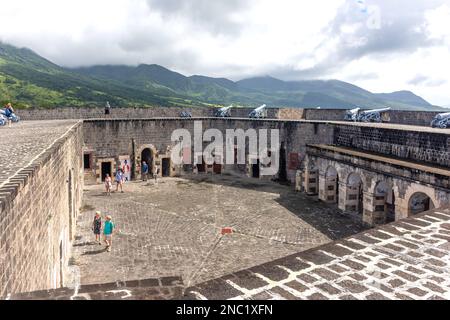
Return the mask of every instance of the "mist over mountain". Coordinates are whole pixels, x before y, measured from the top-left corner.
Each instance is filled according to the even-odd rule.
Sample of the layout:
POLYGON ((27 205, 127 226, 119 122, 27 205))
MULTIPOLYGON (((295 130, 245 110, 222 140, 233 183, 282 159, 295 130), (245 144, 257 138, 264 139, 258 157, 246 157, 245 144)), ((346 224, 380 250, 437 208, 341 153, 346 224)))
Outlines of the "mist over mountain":
POLYGON ((10 101, 20 107, 102 106, 107 101, 116 106, 176 106, 234 105, 251 106, 266 104, 272 107, 325 108, 352 108, 357 106, 364 108, 390 107, 394 109, 413 110, 437 110, 441 108, 432 105, 420 97, 409 91, 401 91, 390 93, 372 93, 352 84, 336 80, 285 81, 268 76, 245 79, 236 82, 223 78, 214 78, 200 75, 186 76, 155 64, 134 66, 107 65, 73 69, 63 68, 47 60, 28 49, 20 49, 0 42, 0 102, 4 103, 10 101))

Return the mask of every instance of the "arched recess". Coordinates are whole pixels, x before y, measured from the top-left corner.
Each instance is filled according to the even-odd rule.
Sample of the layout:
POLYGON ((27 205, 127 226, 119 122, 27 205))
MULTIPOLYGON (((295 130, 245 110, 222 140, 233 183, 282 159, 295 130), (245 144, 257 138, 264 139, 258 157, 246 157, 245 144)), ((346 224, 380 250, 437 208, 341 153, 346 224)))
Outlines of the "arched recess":
POLYGON ((311 195, 315 195, 318 193, 319 187, 319 171, 315 164, 316 163, 311 162, 309 163, 308 164, 308 168, 307 173, 305 176, 305 185, 307 193, 311 195))
POLYGON ((415 192, 409 197, 408 202, 408 216, 431 210, 436 207, 434 202, 433 201, 430 196, 423 192, 415 192))
POLYGON ((157 155, 157 149, 153 146, 155 145, 147 144, 139 147, 136 157, 136 162, 135 166, 138 173, 139 174, 141 174, 141 170, 143 161, 146 161, 149 167, 149 173, 152 174, 155 172, 155 162, 157 155))
POLYGON ((386 218, 385 222, 391 222, 395 221, 395 196, 394 191, 392 185, 387 181, 383 180, 377 182, 375 186, 374 193, 374 202, 373 204, 374 208, 374 212, 383 213, 386 218))
POLYGON ((361 213, 363 212, 363 183, 361 178, 359 174, 354 172, 349 174, 347 178, 346 197, 346 210, 361 213))
POLYGON ((332 166, 328 166, 325 173, 325 186, 326 198, 327 202, 333 203, 337 203, 339 198, 339 178, 338 171, 332 166))

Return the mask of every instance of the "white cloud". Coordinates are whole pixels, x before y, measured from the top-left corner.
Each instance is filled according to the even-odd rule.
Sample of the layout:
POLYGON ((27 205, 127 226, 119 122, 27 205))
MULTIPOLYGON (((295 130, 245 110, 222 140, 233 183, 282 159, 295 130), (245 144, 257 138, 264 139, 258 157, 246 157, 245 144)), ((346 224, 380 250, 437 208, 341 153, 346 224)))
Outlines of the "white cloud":
POLYGON ((335 0, 300 1, 294 0, 231 0, 80 0, 76 1, 46 0, 15 0, 2 3, 0 14, 0 40, 19 46, 29 47, 54 62, 66 66, 81 66, 97 64, 123 64, 156 63, 186 74, 200 74, 238 79, 254 75, 271 74, 285 79, 316 78, 335 78, 351 81, 370 90, 384 92, 402 89, 410 89, 437 104, 450 104, 448 75, 450 56, 450 5, 448 0, 375 1, 335 0), (371 17, 373 5, 379 7, 379 17, 371 17), (412 81, 419 76, 427 77, 428 81, 412 81), (381 19, 373 24, 375 18, 381 19))

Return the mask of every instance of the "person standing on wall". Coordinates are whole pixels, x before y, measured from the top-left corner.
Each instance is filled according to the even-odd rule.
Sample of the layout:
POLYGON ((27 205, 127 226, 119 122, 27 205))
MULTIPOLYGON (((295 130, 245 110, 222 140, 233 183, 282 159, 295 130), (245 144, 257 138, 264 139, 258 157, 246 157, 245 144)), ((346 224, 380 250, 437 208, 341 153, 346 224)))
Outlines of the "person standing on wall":
POLYGON ((103 230, 104 230, 104 239, 107 246, 106 249, 109 253, 111 251, 112 241, 112 236, 114 232, 115 226, 110 215, 107 215, 103 230))
POLYGON ((149 168, 148 164, 144 161, 142 163, 142 170, 141 168, 142 175, 142 179, 143 181, 147 181, 149 168))
POLYGON ((111 112, 111 107, 109 103, 109 101, 106 102, 105 111, 105 115, 109 115, 111 112))
POLYGON ((115 179, 116 181, 116 192, 118 192, 120 186, 121 193, 125 192, 123 191, 124 175, 122 169, 119 168, 116 173, 115 179))

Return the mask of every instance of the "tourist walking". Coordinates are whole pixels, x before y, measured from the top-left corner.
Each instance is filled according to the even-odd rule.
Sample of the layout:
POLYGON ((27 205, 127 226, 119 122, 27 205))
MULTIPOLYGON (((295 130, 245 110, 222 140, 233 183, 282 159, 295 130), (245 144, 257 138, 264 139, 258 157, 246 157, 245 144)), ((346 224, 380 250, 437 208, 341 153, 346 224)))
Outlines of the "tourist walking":
POLYGON ((104 239, 107 246, 106 249, 109 253, 111 251, 112 241, 112 236, 114 232, 115 226, 110 215, 107 215, 103 230, 104 230, 104 239))
POLYGON ((142 171, 141 169, 142 175, 142 179, 143 181, 147 181, 148 177, 149 166, 148 165, 145 161, 143 161, 142 166, 142 171))
POLYGON ((101 212, 99 211, 97 211, 94 218, 92 228, 93 231, 95 236, 95 240, 100 246, 101 244, 101 227, 102 223, 101 212))
POLYGON ((116 173, 115 179, 116 181, 116 192, 118 192, 120 186, 121 193, 125 192, 123 191, 124 175, 122 170, 120 169, 118 169, 116 173))
POLYGON ((106 192, 109 196, 111 195, 112 183, 112 178, 108 175, 110 174, 106 174, 105 181, 104 180, 106 192))

